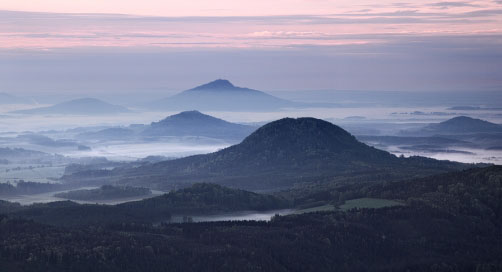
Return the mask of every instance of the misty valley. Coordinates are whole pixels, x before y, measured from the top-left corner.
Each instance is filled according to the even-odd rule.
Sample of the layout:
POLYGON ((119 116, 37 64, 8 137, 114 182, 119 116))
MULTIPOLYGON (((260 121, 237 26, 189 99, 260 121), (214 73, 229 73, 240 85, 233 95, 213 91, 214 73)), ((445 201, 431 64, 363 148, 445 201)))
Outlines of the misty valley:
MULTIPOLYGON (((168 97, 145 103, 118 105, 94 98, 77 98, 41 106, 26 98, 2 94, 0 124, 0 271, 120 271, 332 271, 335 267, 342 271, 497 271, 502 269, 502 147, 501 109, 489 99, 477 104, 465 105, 466 97, 441 104, 415 104, 404 108, 395 106, 395 101, 384 106, 388 94, 372 94, 375 102, 353 103, 322 98, 307 102, 297 102, 297 94, 282 93, 283 97, 248 88, 237 87, 226 80, 217 80, 168 97)), ((346 98, 348 94, 341 92, 335 95, 346 98)))
POLYGON ((52 0, 36 1, 0 0, 0 272, 333 272, 502 272, 502 0, 403 1, 387 0, 251 0, 140 0, 52 0))

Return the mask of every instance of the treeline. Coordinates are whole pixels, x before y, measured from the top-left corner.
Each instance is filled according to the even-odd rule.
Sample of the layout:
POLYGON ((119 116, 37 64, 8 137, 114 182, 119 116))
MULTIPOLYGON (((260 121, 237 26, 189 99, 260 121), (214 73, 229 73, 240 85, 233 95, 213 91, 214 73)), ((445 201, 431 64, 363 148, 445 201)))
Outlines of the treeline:
POLYGON ((428 206, 414 204, 410 206, 379 209, 354 210, 347 212, 314 213, 300 215, 277 217, 271 222, 226 222, 159 225, 155 227, 148 224, 118 224, 105 227, 94 227, 66 229, 46 226, 29 221, 4 218, 0 220, 0 270, 5 271, 122 271, 350 271, 498 271, 502 268, 501 230, 489 222, 463 215, 455 216, 428 206))
POLYGON ((73 200, 91 201, 96 200, 104 200, 125 198, 132 197, 152 195, 151 189, 139 187, 121 186, 104 185, 99 188, 95 189, 88 189, 77 190, 55 194, 55 197, 73 200))
MULTIPOLYGON (((371 175, 359 177, 347 178, 340 177, 335 179, 328 178, 319 182, 302 184, 290 190, 277 193, 276 194, 289 200, 297 207, 321 205, 328 204, 339 205, 350 199, 369 197, 404 201, 421 201, 434 202, 447 200, 456 201, 455 205, 463 205, 467 207, 475 207, 481 205, 486 205, 496 210, 501 209, 498 205, 502 205, 502 198, 499 190, 502 173, 502 166, 491 166, 482 168, 475 168, 420 178, 409 177, 403 180, 397 181, 392 179, 385 173, 381 173, 371 178, 371 175)), ((449 205, 441 205, 445 208, 449 205)))
POLYGON ((14 210, 9 202, 0 203, 0 214, 4 208, 4 204, 8 206, 8 213, 11 217, 29 219, 48 224, 62 226, 103 226, 120 223, 136 223, 141 224, 165 222, 169 222, 172 215, 203 215, 237 211, 258 211, 288 208, 290 203, 280 197, 255 193, 242 190, 232 189, 213 184, 203 184, 194 184, 192 187, 170 192, 164 195, 147 199, 115 205, 79 204, 69 201, 65 201, 42 204, 35 204, 28 206, 19 206, 14 210))
POLYGON ((290 203, 284 199, 278 196, 256 193, 238 189, 234 189, 215 184, 205 183, 198 183, 186 188, 170 192, 161 196, 144 200, 140 202, 128 203, 124 203, 123 206, 134 208, 142 205, 156 207, 164 207, 169 208, 172 213, 181 214, 199 214, 219 212, 246 211, 262 211, 286 208, 290 207, 290 203))
MULTIPOLYGON (((334 196, 359 197, 375 197, 401 200, 407 205, 375 209, 353 209, 346 212, 340 211, 322 212, 274 217, 270 222, 228 222, 173 224, 117 221, 93 225, 75 225, 71 228, 53 227, 28 220, 42 211, 36 210, 22 214, 17 211, 0 217, 0 271, 7 271, 196 271, 502 271, 502 222, 501 218, 502 188, 502 165, 412 180, 377 184, 343 185, 321 197, 329 201, 341 201, 334 196)), ((201 184, 194 187, 170 193, 153 201, 140 201, 144 206, 139 211, 147 212, 163 202, 171 204, 163 206, 196 208, 201 202, 216 207, 231 206, 235 198, 244 198, 252 206, 261 196, 208 184, 201 184), (226 200, 218 200, 221 193, 226 200)), ((65 209, 53 214, 62 217, 65 213, 78 214, 83 211, 65 209)), ((134 203, 128 203, 127 211, 134 211, 134 203)), ((53 203, 52 206, 65 206, 69 203, 53 203)), ((85 206, 73 204, 76 208, 85 206)))

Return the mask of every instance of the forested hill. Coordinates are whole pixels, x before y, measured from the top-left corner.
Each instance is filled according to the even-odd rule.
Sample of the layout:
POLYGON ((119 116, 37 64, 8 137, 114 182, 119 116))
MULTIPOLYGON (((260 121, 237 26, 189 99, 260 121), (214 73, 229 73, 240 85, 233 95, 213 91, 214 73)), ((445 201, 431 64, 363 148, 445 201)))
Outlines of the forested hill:
POLYGON ((241 143, 211 154, 193 156, 130 169, 121 169, 96 173, 78 173, 63 178, 67 182, 75 182, 88 180, 106 182, 112 181, 130 185, 143 186, 150 186, 154 188, 167 189, 199 182, 210 182, 238 188, 254 190, 275 190, 291 188, 295 183, 318 181, 346 176, 371 175, 375 178, 393 179, 405 177, 421 176, 466 168, 470 165, 416 157, 410 158, 399 158, 387 152, 376 149, 360 142, 353 136, 339 127, 323 120, 311 118, 285 118, 265 125, 254 132, 241 143))
POLYGON ((502 201, 502 167, 494 166, 482 169, 474 169, 408 181, 346 188, 346 192, 352 191, 354 197, 381 197, 403 200, 405 205, 386 208, 322 212, 275 217, 271 222, 226 222, 158 225, 138 224, 120 224, 96 228, 56 228, 0 215, 0 271, 38 271, 42 268, 53 271, 280 271, 502 271, 502 237, 501 205, 502 201))
POLYGON ((219 213, 242 211, 261 211, 288 208, 290 203, 284 199, 276 196, 259 194, 241 190, 227 188, 213 184, 194 184, 192 187, 170 192, 157 197, 115 205, 79 204, 69 201, 65 201, 42 204, 35 204, 28 206, 22 206, 7 202, 0 202, 0 214, 5 213, 11 216, 34 220, 43 223, 66 226, 105 226, 110 224, 131 223, 152 223, 170 220, 172 215, 207 215, 219 213))

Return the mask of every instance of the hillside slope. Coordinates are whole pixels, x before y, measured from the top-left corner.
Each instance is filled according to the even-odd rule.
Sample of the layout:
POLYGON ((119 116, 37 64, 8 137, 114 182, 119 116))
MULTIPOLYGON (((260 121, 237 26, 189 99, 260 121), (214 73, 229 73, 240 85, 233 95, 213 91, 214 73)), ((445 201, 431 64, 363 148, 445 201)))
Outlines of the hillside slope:
POLYGON ((293 187, 295 183, 318 181, 345 176, 369 175, 375 179, 432 174, 452 170, 461 169, 468 166, 462 164, 423 158, 399 158, 387 152, 379 150, 357 141, 355 137, 339 127, 323 120, 311 118, 285 118, 263 126, 238 144, 211 154, 199 155, 128 169, 120 169, 90 173, 77 173, 63 178, 67 182, 91 181, 96 182, 109 182, 163 189, 168 189, 200 182, 210 182, 238 188, 257 190, 275 190, 293 187))

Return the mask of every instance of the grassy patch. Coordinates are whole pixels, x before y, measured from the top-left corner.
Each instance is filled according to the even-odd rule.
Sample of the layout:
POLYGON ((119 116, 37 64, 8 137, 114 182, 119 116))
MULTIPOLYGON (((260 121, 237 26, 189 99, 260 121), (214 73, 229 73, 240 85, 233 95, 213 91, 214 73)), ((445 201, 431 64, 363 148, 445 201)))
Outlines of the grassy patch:
POLYGON ((332 205, 328 205, 330 204, 326 205, 315 207, 304 209, 297 210, 293 213, 298 214, 300 214, 313 212, 326 211, 331 211, 335 210, 335 207, 332 205))

